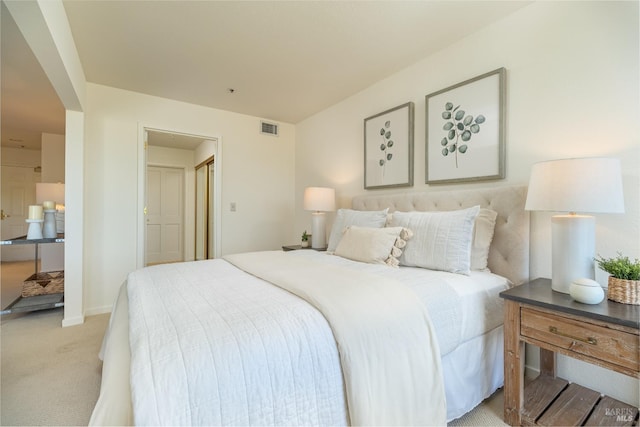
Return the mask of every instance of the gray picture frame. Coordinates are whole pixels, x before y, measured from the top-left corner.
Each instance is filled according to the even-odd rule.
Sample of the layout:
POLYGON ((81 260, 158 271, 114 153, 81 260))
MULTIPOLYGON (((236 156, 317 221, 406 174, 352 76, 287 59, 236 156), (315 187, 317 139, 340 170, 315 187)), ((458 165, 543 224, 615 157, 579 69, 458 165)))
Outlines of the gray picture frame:
POLYGON ((425 96, 425 183, 430 184, 440 184, 501 179, 505 179, 505 157, 506 95, 505 91, 506 77, 506 68, 499 68, 425 96))
POLYGON ((414 164, 414 113, 415 109, 413 101, 398 106, 364 119, 364 189, 375 189, 413 186, 414 164))

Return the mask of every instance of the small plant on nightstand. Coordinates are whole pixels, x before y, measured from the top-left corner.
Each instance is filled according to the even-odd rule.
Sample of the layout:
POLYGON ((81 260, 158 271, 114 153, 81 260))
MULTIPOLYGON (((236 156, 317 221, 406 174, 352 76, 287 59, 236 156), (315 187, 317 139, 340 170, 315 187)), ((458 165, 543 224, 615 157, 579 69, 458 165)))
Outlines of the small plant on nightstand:
POLYGON ((634 261, 618 252, 618 256, 613 258, 605 258, 598 256, 595 260, 599 268, 610 274, 608 281, 608 288, 607 295, 608 299, 618 302, 636 305, 640 305, 640 260, 636 259, 634 261))
POLYGON ((304 249, 305 248, 309 246, 309 240, 310 236, 307 232, 305 229, 301 237, 301 245, 304 249))

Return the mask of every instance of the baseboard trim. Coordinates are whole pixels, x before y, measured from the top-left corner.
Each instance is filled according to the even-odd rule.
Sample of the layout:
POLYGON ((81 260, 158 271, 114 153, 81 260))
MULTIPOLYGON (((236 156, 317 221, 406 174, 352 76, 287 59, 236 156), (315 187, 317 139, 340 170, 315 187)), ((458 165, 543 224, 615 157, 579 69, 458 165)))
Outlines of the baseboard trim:
POLYGON ((90 308, 85 310, 85 315, 88 316, 98 315, 102 314, 109 313, 112 311, 113 305, 106 305, 106 306, 90 308))
POLYGON ((525 365, 525 378, 532 379, 537 377, 540 373, 540 372, 539 368, 525 365))
POLYGON ((77 316, 70 318, 63 318, 62 325, 62 327, 66 327, 79 325, 84 323, 84 315, 80 315, 82 316, 77 316))

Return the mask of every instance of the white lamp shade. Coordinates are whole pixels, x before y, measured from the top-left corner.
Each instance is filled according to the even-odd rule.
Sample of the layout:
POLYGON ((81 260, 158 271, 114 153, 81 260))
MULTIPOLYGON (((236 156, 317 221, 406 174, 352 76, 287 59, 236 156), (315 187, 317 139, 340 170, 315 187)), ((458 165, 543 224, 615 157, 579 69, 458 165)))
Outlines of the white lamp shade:
POLYGON ((306 210, 319 212, 322 211, 335 211, 335 190, 331 188, 319 187, 307 187, 304 192, 303 207, 306 210))
POLYGON ((576 215, 576 212, 587 213, 624 213, 624 203, 620 163, 618 159, 606 158, 578 158, 547 161, 534 164, 531 173, 525 209, 537 211, 569 212, 571 215, 555 215, 552 219, 552 290, 569 294, 571 283, 577 279, 594 279, 595 220, 592 216, 576 215))
POLYGON ((531 173, 525 210, 542 211, 598 213, 624 213, 624 202, 620 163, 619 159, 609 158, 576 158, 541 162, 533 165, 531 173))
POLYGON ((64 205, 65 203, 65 185, 62 183, 36 183, 36 203, 41 204, 45 201, 53 201, 57 204, 64 205))

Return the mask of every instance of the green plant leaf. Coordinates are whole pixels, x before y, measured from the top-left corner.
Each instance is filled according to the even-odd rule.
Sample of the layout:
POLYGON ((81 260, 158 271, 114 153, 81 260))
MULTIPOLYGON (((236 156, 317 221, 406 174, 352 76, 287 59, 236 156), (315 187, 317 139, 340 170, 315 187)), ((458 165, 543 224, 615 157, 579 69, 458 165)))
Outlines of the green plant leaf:
POLYGON ((390 130, 389 132, 388 130, 385 134, 385 138, 388 139, 390 138, 391 134, 390 130))
POLYGON ((463 119, 464 115, 465 115, 465 111, 463 110, 458 110, 455 114, 455 119, 459 121, 459 120, 463 119))
POLYGON ((472 124, 470 127, 470 131, 473 133, 478 133, 480 130, 480 126, 476 124, 472 124))
POLYGON ((384 126, 386 127, 384 128, 389 128, 391 123, 390 121, 386 121, 384 126))
POLYGON ((380 150, 383 151, 385 151, 386 147, 386 146, 385 144, 381 144, 380 146, 380 150))
POLYGON ((392 153, 388 153, 386 157, 388 161, 392 159, 393 156, 392 153))
POLYGON ((447 111, 446 111, 442 113, 442 118, 446 120, 451 119, 451 112, 447 111))
POLYGON ((605 271, 615 278, 626 280, 640 280, 640 260, 631 261, 628 256, 624 256, 618 251, 618 256, 614 258, 604 258, 601 256, 596 257, 595 260, 599 268, 605 271))
POLYGON ((462 133, 461 138, 464 142, 465 140, 465 142, 470 140, 472 135, 470 131, 468 130, 466 130, 462 133))
POLYGON ((385 130, 386 129, 382 128, 380 130, 380 135, 384 135, 385 134, 385 130))
POLYGON ((454 144, 448 147, 449 152, 453 153, 454 151, 455 153, 456 147, 457 149, 456 144, 454 144))
POLYGON ((465 127, 463 123, 459 122, 456 127, 457 127, 457 129, 461 131, 464 130, 464 126, 465 127))
POLYGON ((463 123, 464 123, 465 126, 467 126, 471 124, 473 120, 473 116, 471 115, 467 115, 464 119, 463 123))
POLYGON ((468 147, 469 146, 462 144, 464 145, 461 145, 458 149, 459 152, 461 153, 465 153, 467 151, 468 147))
POLYGON ((447 155, 448 157, 449 152, 447 148, 443 148, 442 151, 442 155, 446 157, 447 155))
POLYGON ((448 141, 446 137, 441 140, 441 144, 442 146, 446 146, 448 143, 448 141))
POLYGON ((447 131, 453 128, 454 127, 454 123, 452 122, 446 122, 443 127, 443 130, 447 130, 447 131))
POLYGON ((453 106, 454 105, 450 102, 447 102, 445 105, 445 110, 450 111, 452 110, 453 106))
POLYGON ((393 140, 391 140, 387 143, 387 147, 391 148, 391 146, 392 148, 394 144, 393 140))
POLYGON ((385 164, 385 160, 384 159, 380 159, 382 160, 379 160, 379 165, 382 166, 385 164))
POLYGON ((453 140, 454 139, 456 134, 455 130, 451 129, 453 130, 450 130, 448 134, 448 138, 449 140, 453 140))
POLYGON ((487 120, 486 119, 483 115, 478 115, 475 120, 476 123, 479 124, 483 123, 487 120))

